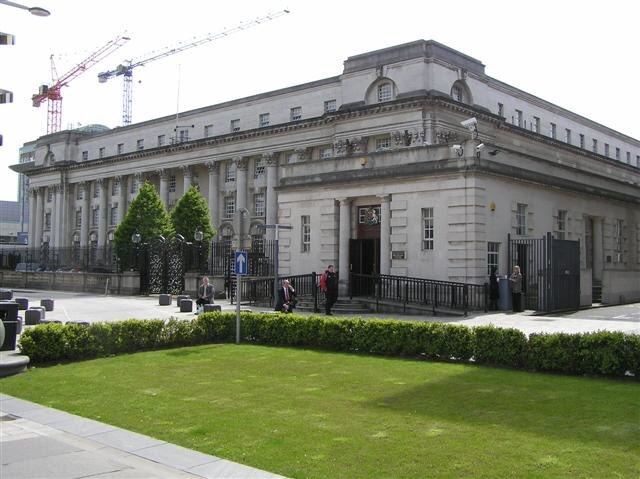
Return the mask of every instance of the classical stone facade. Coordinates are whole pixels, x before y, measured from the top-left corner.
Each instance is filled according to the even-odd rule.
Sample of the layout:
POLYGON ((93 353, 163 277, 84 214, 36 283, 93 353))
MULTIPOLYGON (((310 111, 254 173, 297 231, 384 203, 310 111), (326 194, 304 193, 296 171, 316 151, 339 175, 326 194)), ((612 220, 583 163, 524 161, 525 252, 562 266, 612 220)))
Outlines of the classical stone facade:
POLYGON ((29 176, 31 244, 47 242, 52 246, 107 244, 142 181, 151 180, 169 209, 192 183, 208 198, 212 222, 224 238, 237 234, 236 211, 244 211, 250 219, 249 235, 261 235, 260 224, 287 224, 293 227, 280 233, 280 271, 293 275, 322 270, 329 262, 338 265, 344 292, 349 271, 400 275, 479 283, 486 281, 488 265, 496 265, 501 275, 510 270, 506 254, 508 233, 515 238, 535 238, 552 231, 556 237, 581 241, 581 302, 591 302, 591 283, 601 281, 607 302, 640 299, 640 142, 485 75, 483 63, 434 41, 418 41, 347 58, 341 75, 182 113, 179 120, 189 128, 175 126, 175 117, 165 117, 103 132, 64 131, 39 138, 32 143, 35 161, 11 167, 29 176), (468 130, 460 123, 472 117, 478 122, 468 130))

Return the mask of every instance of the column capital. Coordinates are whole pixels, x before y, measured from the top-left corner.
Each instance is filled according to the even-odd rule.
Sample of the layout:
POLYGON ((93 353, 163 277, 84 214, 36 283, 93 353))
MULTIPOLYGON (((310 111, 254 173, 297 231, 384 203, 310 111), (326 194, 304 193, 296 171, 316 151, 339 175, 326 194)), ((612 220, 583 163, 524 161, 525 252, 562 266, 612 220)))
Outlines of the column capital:
POLYGON ((236 165, 236 170, 239 171, 247 171, 248 167, 248 159, 247 157, 235 156, 234 158, 233 156, 233 161, 236 165))
POLYGON ((277 167, 279 163, 279 153, 275 152, 270 152, 262 154, 262 158, 266 163, 267 167, 277 167))
POLYGON ((294 150, 296 154, 297 158, 297 161, 302 162, 307 160, 310 159, 311 155, 311 148, 307 147, 299 147, 294 150))
POLYGON ((390 199, 391 195, 389 194, 380 194, 375 196, 382 202, 380 203, 386 203, 390 202, 390 199))
POLYGON ((106 183, 105 178, 100 177, 102 178, 98 178, 95 180, 96 184, 100 186, 101 187, 106 183))
POLYGON ((155 174, 159 176, 161 180, 167 180, 169 176, 169 170, 165 168, 160 168, 155 170, 155 174))
POLYGON ((352 200, 351 198, 346 198, 346 197, 344 198, 336 198, 336 199, 340 204, 340 206, 349 206, 352 200))
POLYGON ((190 165, 181 165, 180 168, 184 176, 192 176, 192 170, 190 165))
POLYGON ((219 173, 220 169, 220 161, 210 160, 206 162, 205 163, 205 164, 210 174, 215 174, 219 173))

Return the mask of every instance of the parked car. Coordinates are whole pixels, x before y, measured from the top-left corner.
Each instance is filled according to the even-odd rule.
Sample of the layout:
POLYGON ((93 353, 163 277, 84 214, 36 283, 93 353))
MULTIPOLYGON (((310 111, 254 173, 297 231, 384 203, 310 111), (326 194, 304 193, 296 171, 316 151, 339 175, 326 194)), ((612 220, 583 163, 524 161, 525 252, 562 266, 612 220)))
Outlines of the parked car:
POLYGON ((20 272, 32 272, 41 271, 42 269, 40 264, 38 263, 27 263, 21 262, 16 265, 15 271, 20 272))

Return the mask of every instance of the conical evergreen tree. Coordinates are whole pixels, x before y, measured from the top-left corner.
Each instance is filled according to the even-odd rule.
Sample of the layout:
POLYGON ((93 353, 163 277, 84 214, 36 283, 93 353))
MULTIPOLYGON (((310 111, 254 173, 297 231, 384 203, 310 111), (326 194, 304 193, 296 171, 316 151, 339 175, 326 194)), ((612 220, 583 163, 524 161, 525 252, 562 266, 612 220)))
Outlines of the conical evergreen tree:
POLYGON ((180 199, 172 210, 170 216, 173 227, 176 234, 180 234, 184 237, 186 241, 194 242, 194 235, 197 230, 202 231, 203 235, 203 244, 208 244, 216 232, 212 226, 210 220, 210 215, 206 200, 195 186, 191 186, 187 191, 180 199))
POLYGON ((159 235, 167 237, 173 234, 173 229, 171 221, 166 209, 155 188, 150 182, 145 181, 134 200, 132 202, 123 220, 117 228, 114 235, 115 244, 118 252, 127 251, 131 249, 132 243, 132 235, 136 233, 140 234, 142 241, 148 241, 159 235))

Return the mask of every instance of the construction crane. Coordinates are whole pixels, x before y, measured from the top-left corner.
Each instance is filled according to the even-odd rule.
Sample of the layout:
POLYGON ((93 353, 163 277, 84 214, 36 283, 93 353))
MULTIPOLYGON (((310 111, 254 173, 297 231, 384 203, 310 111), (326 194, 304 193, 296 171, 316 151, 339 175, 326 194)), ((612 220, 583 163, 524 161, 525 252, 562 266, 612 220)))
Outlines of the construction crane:
POLYGON ((111 40, 90 55, 85 59, 77 64, 62 76, 58 76, 52 54, 50 58, 51 66, 52 86, 42 85, 38 88, 38 93, 32 96, 33 107, 39 107, 46 99, 48 106, 47 134, 54 133, 61 130, 61 125, 62 99, 61 89, 101 60, 125 44, 131 38, 123 36, 117 36, 115 39, 111 40))
POLYGON ((168 47, 162 51, 142 60, 129 60, 119 65, 114 70, 103 72, 98 74, 99 83, 104 83, 111 78, 118 76, 123 76, 123 93, 122 100, 123 110, 122 123, 124 126, 132 124, 132 81, 133 69, 168 56, 226 37, 234 33, 246 30, 289 13, 286 9, 256 19, 218 33, 211 34, 191 42, 183 44, 180 43, 176 46, 168 47))

